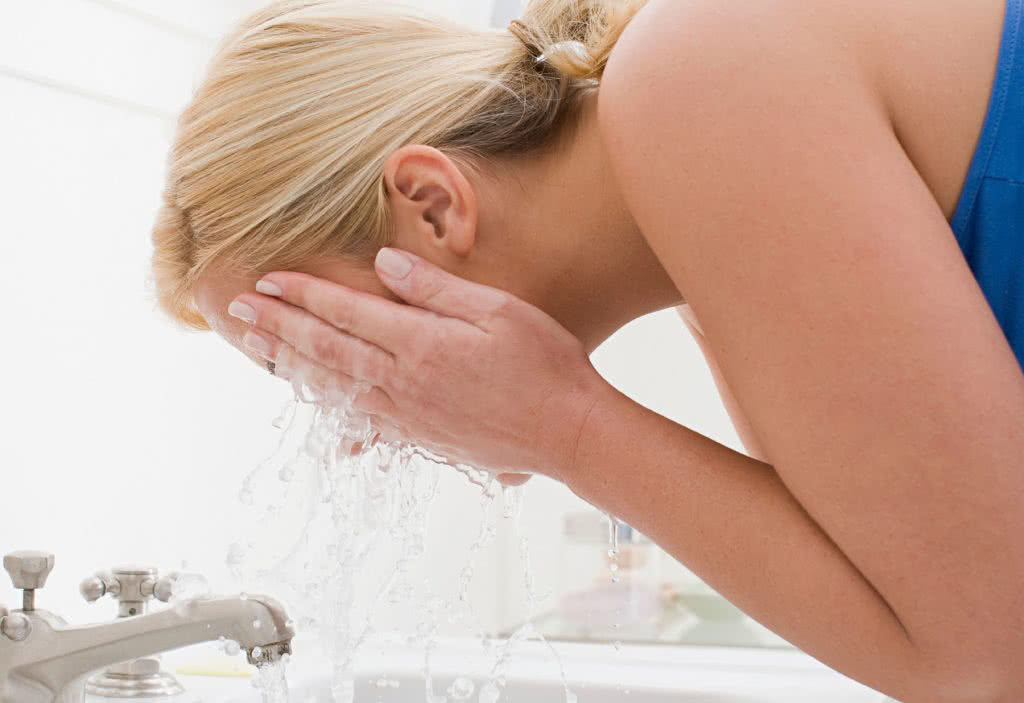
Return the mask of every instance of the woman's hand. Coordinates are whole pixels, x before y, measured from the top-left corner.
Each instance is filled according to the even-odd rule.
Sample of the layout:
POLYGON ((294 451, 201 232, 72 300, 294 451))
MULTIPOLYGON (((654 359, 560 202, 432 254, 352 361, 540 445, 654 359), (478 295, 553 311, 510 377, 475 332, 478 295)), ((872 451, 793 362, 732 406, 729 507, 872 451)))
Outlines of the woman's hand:
POLYGON ((543 473, 564 481, 572 470, 578 440, 592 408, 611 389, 593 368, 580 342, 544 312, 504 292, 459 279, 406 252, 385 249, 376 260, 381 282, 410 305, 403 305, 303 274, 280 272, 265 276, 256 289, 264 295, 246 294, 238 299, 254 308, 257 317, 246 344, 278 365, 278 374, 290 379, 299 374, 314 387, 327 391, 371 389, 359 395, 355 406, 373 417, 380 427, 393 427, 402 437, 457 461, 504 473, 543 473))

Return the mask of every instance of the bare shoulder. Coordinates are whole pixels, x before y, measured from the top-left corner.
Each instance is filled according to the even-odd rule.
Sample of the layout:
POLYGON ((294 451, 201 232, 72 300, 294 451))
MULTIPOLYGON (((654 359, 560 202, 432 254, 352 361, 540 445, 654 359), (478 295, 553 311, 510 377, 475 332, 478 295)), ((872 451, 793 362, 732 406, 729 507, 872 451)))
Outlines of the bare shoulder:
POLYGON ((689 125, 682 119, 692 110, 706 115, 717 108, 728 112, 731 119, 723 126, 748 124, 783 101, 825 105, 849 98, 884 119, 949 220, 955 208, 986 112, 1001 38, 1006 0, 949 0, 940 4, 925 0, 866 0, 854 3, 838 0, 809 3, 801 0, 739 0, 725 4, 716 0, 652 0, 625 33, 612 56, 601 88, 600 119, 607 143, 639 158, 629 133, 640 123, 682 135, 689 125))
POLYGON ((646 126, 662 126, 682 131, 688 127, 678 121, 678 115, 701 111, 703 102, 713 109, 725 102, 735 108, 735 122, 749 125, 753 109, 768 110, 785 100, 801 100, 801 92, 814 85, 816 93, 834 88, 860 91, 860 97, 882 105, 877 33, 869 31, 872 2, 849 3, 844 0, 808 3, 803 0, 744 0, 726 3, 715 0, 651 0, 627 29, 611 57, 602 85, 600 104, 601 126, 609 142, 617 143, 641 121, 646 126), (769 100, 757 107, 743 101, 755 90, 769 100), (643 112, 646 104, 656 108, 643 112))

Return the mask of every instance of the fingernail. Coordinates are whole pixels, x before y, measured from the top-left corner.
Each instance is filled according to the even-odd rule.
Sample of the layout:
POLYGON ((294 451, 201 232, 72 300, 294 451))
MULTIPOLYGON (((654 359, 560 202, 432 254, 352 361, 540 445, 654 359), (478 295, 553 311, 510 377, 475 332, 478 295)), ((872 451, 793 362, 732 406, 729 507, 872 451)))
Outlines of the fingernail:
POLYGON ((269 343, 261 336, 251 331, 243 337, 243 343, 246 348, 265 359, 271 360, 271 351, 269 343))
POLYGON ((279 298, 283 296, 283 291, 280 286, 270 281, 264 280, 260 280, 256 285, 257 292, 269 296, 279 298))
POLYGON ((390 248, 385 248, 380 250, 376 260, 377 269, 382 273, 392 278, 401 280, 407 277, 413 268, 413 262, 407 257, 390 248))
POLYGON ((234 317, 251 324, 256 322, 256 313, 253 307, 239 301, 235 301, 230 304, 228 310, 229 314, 234 317))

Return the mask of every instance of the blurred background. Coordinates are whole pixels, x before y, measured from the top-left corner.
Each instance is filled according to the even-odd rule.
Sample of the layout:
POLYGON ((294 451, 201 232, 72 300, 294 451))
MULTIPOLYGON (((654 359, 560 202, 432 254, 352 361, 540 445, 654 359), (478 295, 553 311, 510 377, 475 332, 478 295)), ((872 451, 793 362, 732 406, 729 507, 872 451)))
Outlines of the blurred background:
MULTIPOLYGON (((4 263, 3 410, 0 451, 4 467, 0 550, 39 549, 57 553, 57 567, 40 599, 41 605, 77 622, 112 618, 114 604, 86 605, 78 595, 77 582, 97 570, 129 562, 205 573, 216 588, 228 582, 224 553, 248 517, 237 501, 244 475, 274 450, 278 433, 270 425, 291 395, 289 386, 261 373, 217 337, 180 332, 157 313, 147 288, 150 228, 159 200, 174 120, 189 98, 218 39, 237 18, 265 4, 257 0, 35 0, 5 5, 0 27, 0 195, 4 263)), ((769 646, 785 645, 705 587, 684 567, 624 526, 616 582, 612 583, 606 518, 554 482, 537 478, 526 487, 522 522, 539 599, 538 629, 552 638, 769 646)), ((606 379, 643 404, 732 448, 741 449, 697 346, 673 311, 636 321, 601 348, 593 360, 606 379)), ((492 633, 511 631, 527 617, 519 534, 499 514, 497 542, 477 558, 472 596, 481 628, 492 633)), ((480 496, 461 476, 445 472, 432 518, 421 577, 435 585, 455 582, 480 527, 480 496)), ((469 23, 503 27, 519 13, 519 0, 420 0, 418 5, 469 23)), ((14 592, 0 590, 9 605, 14 592)))

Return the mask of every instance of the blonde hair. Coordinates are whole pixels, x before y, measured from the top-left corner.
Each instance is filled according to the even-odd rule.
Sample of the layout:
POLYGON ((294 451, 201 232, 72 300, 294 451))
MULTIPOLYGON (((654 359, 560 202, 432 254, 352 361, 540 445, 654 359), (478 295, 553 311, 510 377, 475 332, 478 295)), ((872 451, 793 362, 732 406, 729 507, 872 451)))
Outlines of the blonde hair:
POLYGON ((370 260, 392 237, 383 171, 386 159, 402 146, 421 143, 470 162, 543 147, 556 133, 580 95, 596 86, 619 36, 646 0, 534 0, 510 31, 470 28, 369 0, 282 0, 247 18, 220 44, 204 80, 181 117, 168 163, 167 183, 153 232, 152 272, 158 304, 169 316, 194 329, 210 329, 194 303, 194 285, 214 261, 249 274, 292 268, 326 257, 348 256, 370 260))

